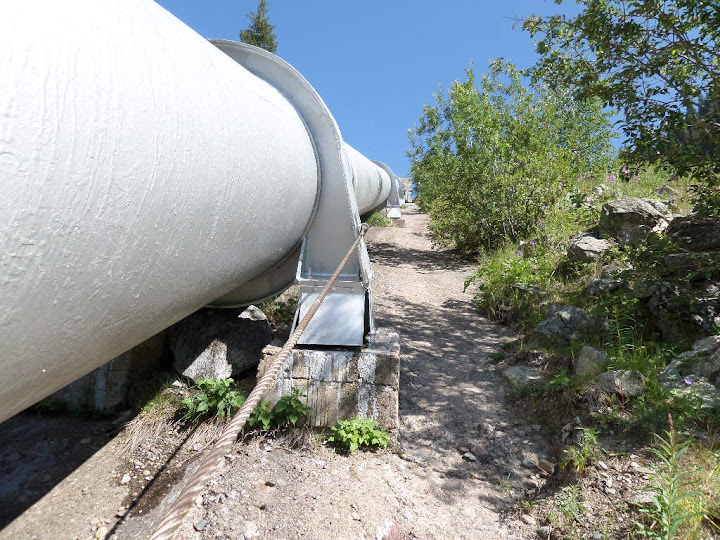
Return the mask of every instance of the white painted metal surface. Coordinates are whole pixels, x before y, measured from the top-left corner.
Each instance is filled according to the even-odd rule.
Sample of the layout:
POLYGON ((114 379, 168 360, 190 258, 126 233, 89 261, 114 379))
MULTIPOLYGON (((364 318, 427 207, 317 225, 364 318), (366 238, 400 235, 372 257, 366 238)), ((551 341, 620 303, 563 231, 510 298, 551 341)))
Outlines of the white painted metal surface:
POLYGON ((384 203, 390 194, 391 186, 391 179, 385 170, 374 163, 345 142, 344 149, 350 165, 357 205, 360 215, 366 214, 384 203))
MULTIPOLYGON (((29 0, 3 4, 0 20, 0 214, 0 422, 244 283, 249 296, 286 283, 302 250, 313 255, 304 270, 319 279, 335 264, 334 253, 349 246, 359 227, 355 198, 348 194, 351 178, 338 130, 331 116, 327 119, 337 132, 335 165, 327 165, 317 151, 318 138, 293 102, 273 85, 236 62, 150 0, 73 0, 69 2, 29 0), (321 208, 321 192, 334 190, 344 204, 335 212, 321 208)), ((370 271, 364 244, 347 270, 348 287, 368 286, 370 271)))
POLYGON ((0 21, 0 201, 0 356, 2 360, 1 419, 19 411, 271 267, 296 248, 311 219, 317 193, 318 173, 310 136, 295 110, 277 90, 248 72, 153 2, 138 0, 78 0, 59 2, 29 0, 4 4, 0 21))

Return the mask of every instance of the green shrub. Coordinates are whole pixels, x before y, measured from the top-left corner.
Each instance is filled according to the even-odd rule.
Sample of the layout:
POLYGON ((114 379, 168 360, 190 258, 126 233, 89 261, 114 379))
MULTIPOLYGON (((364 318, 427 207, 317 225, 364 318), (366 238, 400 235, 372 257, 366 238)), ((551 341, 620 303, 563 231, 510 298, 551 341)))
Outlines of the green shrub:
POLYGON ((416 201, 431 217, 430 229, 436 243, 453 247, 469 255, 494 248, 499 244, 527 239, 537 232, 549 210, 580 178, 604 176, 612 161, 611 131, 605 113, 594 103, 575 101, 566 93, 540 86, 531 88, 524 86, 521 75, 512 64, 498 61, 491 64, 491 71, 483 76, 478 87, 472 69, 467 71, 467 81, 455 81, 447 93, 437 93, 435 107, 426 106, 418 124, 411 132, 411 149, 409 153, 413 180, 420 190, 416 201))
POLYGON ((375 211, 365 220, 369 225, 376 227, 388 227, 391 223, 391 219, 383 215, 382 213, 375 211))
POLYGON ((296 427, 298 421, 308 415, 313 410, 302 402, 301 398, 307 397, 296 388, 292 388, 291 393, 281 397, 272 409, 265 402, 261 402, 256 408, 248 420, 249 427, 263 430, 280 429, 290 426, 296 427))
POLYGON ((332 444, 337 447, 350 452, 361 449, 373 450, 379 448, 386 448, 390 440, 389 434, 385 430, 378 428, 379 423, 370 419, 364 419, 359 415, 352 420, 341 420, 334 426, 330 428, 333 433, 327 440, 332 444))
POLYGON ((229 378, 224 380, 202 379, 195 383, 194 392, 191 396, 182 400, 179 411, 184 421, 196 422, 213 417, 223 418, 231 415, 244 404, 245 397, 240 392, 230 389, 234 381, 229 378))

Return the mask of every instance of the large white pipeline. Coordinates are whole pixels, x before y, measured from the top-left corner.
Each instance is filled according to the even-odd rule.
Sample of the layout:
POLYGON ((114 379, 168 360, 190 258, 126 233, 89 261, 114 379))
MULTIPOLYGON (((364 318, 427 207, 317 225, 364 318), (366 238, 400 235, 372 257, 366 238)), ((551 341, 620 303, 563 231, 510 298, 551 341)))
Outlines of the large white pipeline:
MULTIPOLYGON (((150 0, 28 0, 3 4, 0 19, 0 233, 0 422, 241 285, 254 282, 298 252, 305 234, 313 225, 323 182, 343 182, 344 178, 324 178, 312 131, 297 109, 280 91, 243 67, 150 0)), ((348 146, 346 159, 355 173, 353 180, 360 207, 380 204, 387 196, 383 178, 378 192, 379 170, 357 171, 371 162, 348 146)), ((254 284, 245 295, 268 296, 278 290, 255 291, 254 284)))

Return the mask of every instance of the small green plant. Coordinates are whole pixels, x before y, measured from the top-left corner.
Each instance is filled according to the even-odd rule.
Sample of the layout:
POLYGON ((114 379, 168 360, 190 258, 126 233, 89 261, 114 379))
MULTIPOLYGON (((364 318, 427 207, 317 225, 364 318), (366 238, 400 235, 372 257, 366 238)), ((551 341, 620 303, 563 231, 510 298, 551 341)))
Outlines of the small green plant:
POLYGON ((567 524, 578 521, 586 512, 585 504, 582 497, 582 493, 580 487, 576 485, 572 485, 562 488, 555 499, 555 503, 565 519, 567 524))
POLYGON ((261 402, 256 408, 248 420, 249 427, 260 429, 266 431, 272 429, 281 429, 290 426, 295 427, 300 419, 308 415, 313 410, 300 400, 307 396, 301 393, 297 388, 292 388, 291 393, 281 397, 272 409, 271 409, 267 403, 261 402))
POLYGON ((563 468, 571 464, 578 477, 582 475, 589 462, 593 460, 598 454, 598 447, 597 430, 586 428, 580 428, 580 434, 578 443, 569 446, 565 448, 565 456, 560 463, 563 468))
POLYGON ((390 218, 385 216, 379 212, 375 211, 365 221, 370 225, 376 227, 386 227, 390 226, 391 222, 390 218))
POLYGON ((373 450, 379 448, 386 448, 390 440, 389 434, 379 426, 379 422, 369 419, 363 419, 359 414, 352 420, 339 420, 337 424, 330 429, 334 433, 326 440, 335 446, 347 451, 352 452, 358 449, 364 449, 373 450))
POLYGON ((36 403, 33 408, 38 414, 48 414, 62 412, 66 410, 66 403, 61 399, 51 397, 47 397, 36 403))
POLYGON ((681 501, 701 496, 699 491, 687 491, 687 483, 685 479, 689 473, 681 471, 680 460, 689 449, 690 441, 681 442, 673 425, 672 416, 668 415, 670 427, 663 437, 656 434, 656 446, 649 449, 659 461, 653 480, 652 488, 655 493, 653 504, 650 508, 639 510, 649 518, 649 523, 638 523, 638 534, 647 537, 668 540, 675 538, 684 522, 696 517, 699 513, 687 513, 683 511, 681 501))
POLYGON ((243 405, 245 398, 240 392, 230 389, 234 379, 229 378, 220 380, 208 379, 201 379, 195 383, 195 392, 189 397, 182 400, 179 411, 183 421, 197 422, 212 417, 224 418, 231 415, 243 405))
POLYGON ((258 305, 259 309, 265 314, 272 327, 276 328, 282 325, 288 325, 292 324, 298 304, 298 294, 292 294, 292 291, 287 291, 277 297, 263 302, 258 305))

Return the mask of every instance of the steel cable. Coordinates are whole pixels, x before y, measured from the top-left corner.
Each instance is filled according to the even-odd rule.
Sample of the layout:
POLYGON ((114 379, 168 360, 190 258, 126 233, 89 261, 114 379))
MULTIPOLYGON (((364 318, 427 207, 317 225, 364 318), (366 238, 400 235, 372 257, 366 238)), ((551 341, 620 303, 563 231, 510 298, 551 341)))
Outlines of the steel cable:
POLYGON ((193 502, 212 478, 214 472, 226 453, 232 445, 251 414, 264 396, 282 368, 297 342, 327 295, 330 291, 370 226, 363 224, 358 235, 345 256, 319 295, 287 341, 277 356, 223 432, 220 438, 195 472, 184 489, 153 533, 149 540, 169 540, 173 538, 182 521, 192 506, 193 502))

